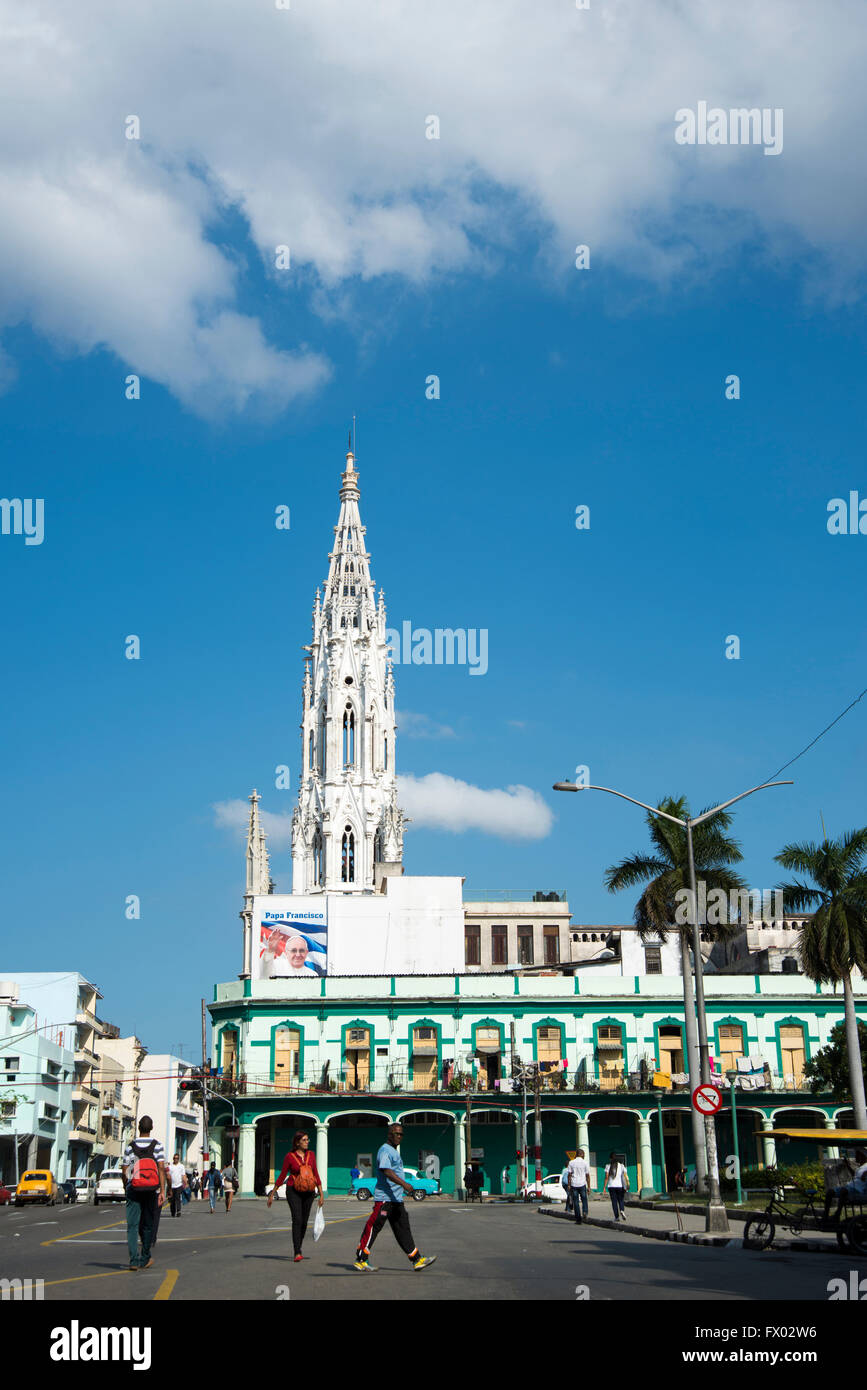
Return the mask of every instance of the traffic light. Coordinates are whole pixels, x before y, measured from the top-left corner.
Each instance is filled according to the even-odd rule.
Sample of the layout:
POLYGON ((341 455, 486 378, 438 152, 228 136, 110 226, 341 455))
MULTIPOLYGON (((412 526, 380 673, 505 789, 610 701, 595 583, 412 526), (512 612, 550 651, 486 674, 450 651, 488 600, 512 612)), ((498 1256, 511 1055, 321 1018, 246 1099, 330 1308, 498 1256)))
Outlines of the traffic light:
POLYGON ((191 1092, 196 1093, 203 1098, 204 1094, 203 1085, 203 1069, 200 1067, 191 1068, 189 1075, 179 1081, 178 1086, 180 1092, 191 1092))

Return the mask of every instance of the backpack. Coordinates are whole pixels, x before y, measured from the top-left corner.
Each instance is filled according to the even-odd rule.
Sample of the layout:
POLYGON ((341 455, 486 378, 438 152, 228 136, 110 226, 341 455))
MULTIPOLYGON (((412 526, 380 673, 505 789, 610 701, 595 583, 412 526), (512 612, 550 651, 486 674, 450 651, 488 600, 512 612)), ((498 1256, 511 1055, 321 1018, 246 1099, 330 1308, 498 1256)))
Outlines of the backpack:
POLYGON ((132 1147, 133 1155, 132 1174, 129 1186, 137 1190, 156 1190, 160 1184, 158 1164, 154 1156, 157 1144, 153 1140, 148 1142, 145 1148, 141 1150, 137 1147, 140 1141, 133 1141, 132 1147))
POLYGON ((294 1179, 294 1191, 301 1193, 306 1193, 315 1191, 316 1187, 316 1181, 313 1172, 306 1155, 300 1161, 300 1168, 294 1179))

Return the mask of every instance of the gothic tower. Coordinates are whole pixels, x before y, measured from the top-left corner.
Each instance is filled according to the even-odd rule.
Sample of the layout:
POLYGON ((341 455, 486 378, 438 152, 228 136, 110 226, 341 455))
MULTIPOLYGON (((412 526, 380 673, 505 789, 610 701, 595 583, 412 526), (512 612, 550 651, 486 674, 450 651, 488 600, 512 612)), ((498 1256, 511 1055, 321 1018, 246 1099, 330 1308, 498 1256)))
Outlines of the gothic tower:
POLYGON ((340 512, 323 596, 316 590, 312 641, 306 650, 302 698, 302 768, 298 801, 292 823, 293 893, 344 892, 358 894, 374 892, 383 870, 401 872, 405 817, 396 804, 394 678, 386 650, 386 612, 382 589, 377 600, 359 510, 359 476, 350 450, 342 477, 340 512))

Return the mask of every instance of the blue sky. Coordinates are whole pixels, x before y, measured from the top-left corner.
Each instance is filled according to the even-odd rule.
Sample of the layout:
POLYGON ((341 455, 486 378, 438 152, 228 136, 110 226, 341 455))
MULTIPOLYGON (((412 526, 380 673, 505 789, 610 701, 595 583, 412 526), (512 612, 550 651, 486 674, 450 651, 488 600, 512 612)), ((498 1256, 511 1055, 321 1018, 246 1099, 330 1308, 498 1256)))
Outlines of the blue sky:
MULTIPOLYGON (((190 359, 142 372, 141 400, 124 400, 124 379, 142 360, 174 362, 172 341, 135 300, 123 312, 138 323, 135 353, 107 329, 84 325, 82 303, 50 281, 6 317, 3 496, 45 498, 45 543, 0 536, 6 659, 2 818, 4 975, 19 970, 77 968, 101 986, 104 1016, 161 1050, 198 1038, 198 999, 240 970, 244 841, 217 823, 214 806, 260 790, 267 813, 289 813, 295 791, 274 788, 276 765, 298 772, 301 663, 315 587, 325 578, 348 425, 356 413, 362 518, 392 626, 487 628, 490 669, 480 678, 459 667, 397 667, 397 708, 439 727, 440 737, 398 736, 398 772, 421 777, 434 771, 483 789, 532 788, 554 813, 549 833, 516 814, 513 836, 411 826, 404 855, 409 873, 465 874, 468 889, 565 889, 579 922, 629 922, 633 900, 604 891, 605 866, 647 843, 641 812, 609 797, 559 797, 550 785, 587 763, 593 779, 649 801, 673 793, 701 807, 761 781, 792 757, 864 686, 864 537, 827 534, 827 501, 867 487, 863 461, 864 317, 849 223, 843 218, 830 252, 806 245, 806 221, 784 235, 749 189, 759 174, 778 178, 779 161, 748 150, 738 214, 730 212, 738 179, 728 162, 724 217, 737 216, 738 230, 722 247, 706 194, 672 185, 665 214, 695 255, 650 275, 634 248, 603 238, 587 272, 573 270, 556 202, 497 181, 475 186, 467 256, 439 241, 429 274, 384 257, 381 274, 348 251, 338 267, 309 253, 288 283, 270 274, 253 213, 234 203, 203 214, 199 249, 213 247, 232 269, 232 311, 258 326, 276 362, 300 353, 327 365, 288 398, 234 399, 240 373, 231 357, 198 383, 190 359), (124 659, 124 637, 141 636, 141 661, 124 659), (141 922, 124 919, 126 895, 141 897, 141 922), (740 375, 741 399, 724 399, 727 374, 740 375), (277 505, 291 507, 291 530, 274 529, 277 505), (727 635, 740 636, 741 660, 724 659, 727 635), (590 530, 575 530, 575 507, 590 505, 590 530), (442 398, 426 400, 425 378, 438 374, 442 398), (500 236, 478 222, 495 213, 500 236)), ((759 794, 736 813, 748 882, 766 888, 779 880, 773 856, 785 842, 863 824, 864 705, 858 706, 794 767, 795 787, 759 794)), ((671 247, 671 232, 647 230, 660 212, 638 204, 628 216, 660 256, 671 247)), ((277 888, 289 888, 289 845, 270 841, 277 888)), ((405 197, 424 211, 426 192, 417 185, 405 197)), ((109 291, 81 279, 101 307, 109 291)))

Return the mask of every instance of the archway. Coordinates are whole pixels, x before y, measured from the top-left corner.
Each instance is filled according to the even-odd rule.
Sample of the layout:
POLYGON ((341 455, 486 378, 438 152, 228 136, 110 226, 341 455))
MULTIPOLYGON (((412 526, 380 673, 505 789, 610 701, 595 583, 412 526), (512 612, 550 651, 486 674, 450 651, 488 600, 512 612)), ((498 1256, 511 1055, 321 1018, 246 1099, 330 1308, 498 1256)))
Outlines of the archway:
POLYGON ((455 1118, 452 1112, 441 1110, 415 1110, 400 1112, 397 1117, 404 1129, 401 1152, 406 1167, 416 1169, 421 1176, 437 1177, 443 1192, 452 1192, 462 1183, 458 1180, 462 1175, 455 1175, 455 1118))
POLYGON ((638 1163, 637 1112, 607 1108, 603 1110, 591 1111, 588 1115, 589 1150, 587 1157, 590 1168, 590 1190, 601 1192, 605 1174, 605 1167, 612 1152, 619 1154, 628 1172, 630 1192, 638 1193, 640 1187, 638 1163))
POLYGON ((253 1190, 257 1196, 265 1194, 268 1185, 276 1181, 296 1131, 305 1129, 310 1138, 310 1148, 316 1153, 317 1119, 316 1114, 294 1111, 270 1113, 255 1120, 255 1153, 253 1190))
MULTIPOLYGON (((817 1141, 825 1127, 825 1112, 813 1106, 778 1108, 773 1114, 774 1129, 786 1128, 813 1129, 818 1130, 817 1141)), ((777 1163, 780 1167, 806 1163, 814 1163, 822 1156, 818 1143, 806 1140, 796 1140, 784 1141, 776 1140, 777 1163)))
POLYGON ((328 1189, 336 1194, 351 1192, 351 1169, 357 1166, 365 1177, 375 1176, 376 1155, 382 1144, 386 1142, 388 1125, 395 1116, 386 1112, 368 1110, 332 1115, 327 1120, 328 1150, 328 1189))
MULTIPOLYGON (((541 1108, 542 1133, 541 1146, 542 1177, 559 1178, 568 1163, 567 1153, 574 1153, 578 1147, 578 1113, 559 1107, 547 1106, 543 1104, 541 1108)), ((534 1117, 531 1111, 528 1117, 527 1137, 528 1149, 528 1180, 532 1183, 535 1179, 535 1156, 534 1147, 537 1141, 534 1117)))
MULTIPOLYGON (((737 1119, 738 1151, 741 1173, 749 1169, 764 1166, 764 1146, 759 1133, 762 1129, 763 1111, 742 1105, 738 1097, 737 1102, 737 1119)), ((735 1151, 730 1096, 726 1094, 723 1108, 717 1113, 715 1123, 720 1180, 726 1185, 730 1173, 732 1192, 735 1173, 734 1160, 735 1151)), ((730 1191, 727 1184, 725 1191, 730 1191)))
MULTIPOLYGON (((466 1158, 483 1176, 482 1190, 495 1195, 517 1192, 518 1178, 516 1112, 498 1107, 473 1104, 471 1111, 471 1146, 473 1159, 468 1152, 466 1158)), ((463 1174, 456 1174, 456 1186, 463 1186, 463 1174)))

